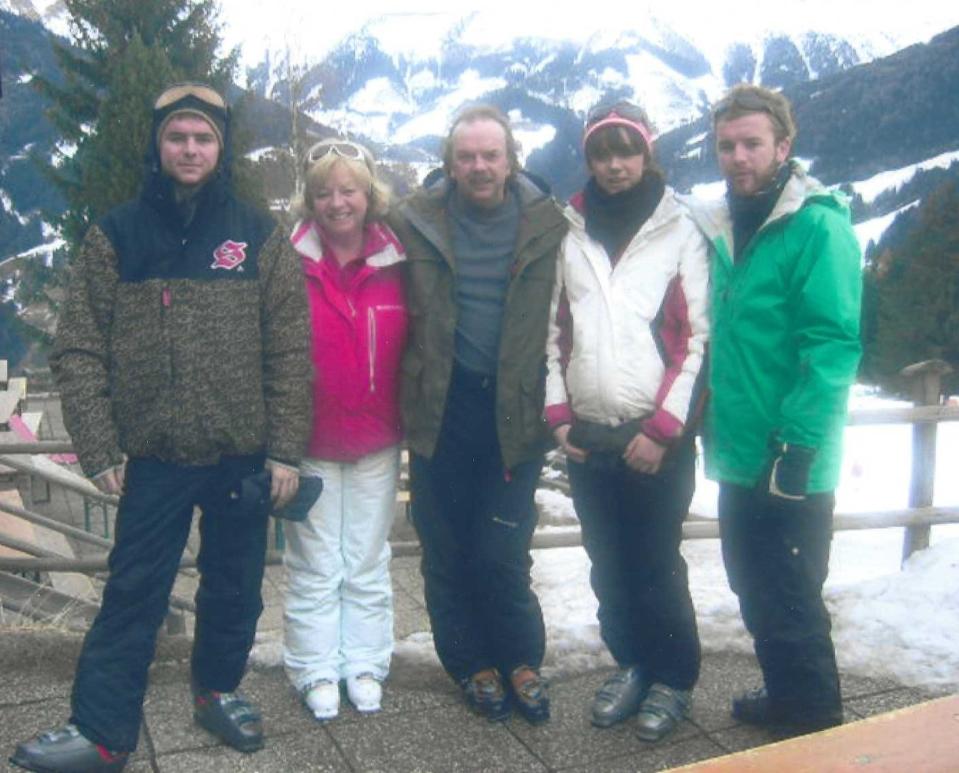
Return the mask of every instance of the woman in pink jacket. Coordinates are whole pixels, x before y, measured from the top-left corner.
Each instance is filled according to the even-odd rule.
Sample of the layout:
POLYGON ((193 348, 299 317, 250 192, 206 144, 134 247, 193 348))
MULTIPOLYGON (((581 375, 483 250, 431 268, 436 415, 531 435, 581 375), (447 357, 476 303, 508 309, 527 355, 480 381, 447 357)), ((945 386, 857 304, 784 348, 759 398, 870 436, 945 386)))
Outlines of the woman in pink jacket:
POLYGON ((367 149, 348 140, 328 139, 314 145, 307 154, 305 188, 299 207, 301 217, 290 239, 302 258, 311 314, 314 375, 313 428, 302 472, 322 477, 325 489, 303 523, 285 522, 287 583, 284 660, 287 674, 317 719, 331 719, 339 712, 340 682, 345 679, 348 697, 360 712, 378 712, 393 647, 393 620, 388 537, 394 513, 399 465, 398 369, 408 327, 400 268, 405 254, 394 234, 381 220, 388 207, 389 189, 377 177, 374 159, 367 149))

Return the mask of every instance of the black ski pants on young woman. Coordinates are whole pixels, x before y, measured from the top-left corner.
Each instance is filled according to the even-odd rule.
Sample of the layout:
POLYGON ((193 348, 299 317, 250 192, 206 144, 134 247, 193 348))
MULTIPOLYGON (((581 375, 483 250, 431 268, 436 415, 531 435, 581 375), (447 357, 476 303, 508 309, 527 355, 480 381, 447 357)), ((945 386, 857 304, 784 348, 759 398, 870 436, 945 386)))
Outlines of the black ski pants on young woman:
POLYGON ((620 667, 639 666, 649 680, 682 690, 691 689, 698 679, 701 653, 694 611, 688 585, 687 565, 681 554, 682 528, 694 490, 695 451, 691 438, 671 452, 658 474, 650 475, 631 470, 621 459, 613 458, 604 463, 567 461, 573 500, 582 527, 583 543, 591 561, 590 582, 599 603, 600 634, 620 667))

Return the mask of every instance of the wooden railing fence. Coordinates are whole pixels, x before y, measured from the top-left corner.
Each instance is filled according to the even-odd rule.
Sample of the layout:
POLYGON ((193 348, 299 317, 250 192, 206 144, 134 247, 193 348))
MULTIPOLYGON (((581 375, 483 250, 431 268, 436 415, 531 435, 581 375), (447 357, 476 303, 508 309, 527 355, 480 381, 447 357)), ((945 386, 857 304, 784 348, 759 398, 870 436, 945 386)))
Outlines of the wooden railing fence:
MULTIPOLYGON (((850 413, 848 425, 911 424, 913 428, 913 448, 909 508, 858 513, 837 513, 834 519, 834 531, 904 527, 903 560, 916 551, 928 546, 931 526, 959 522, 959 507, 933 507, 933 483, 935 478, 937 428, 940 423, 959 421, 959 406, 940 405, 941 377, 951 370, 943 361, 927 361, 906 368, 902 374, 913 382, 915 405, 910 407, 857 410, 850 413)), ((115 506, 117 498, 103 495, 90 484, 77 483, 35 468, 15 455, 69 453, 73 449, 69 442, 39 441, 32 443, 0 443, 0 465, 39 477, 52 484, 66 486, 97 506, 115 506)), ((0 534, 0 544, 27 553, 31 557, 0 557, 0 572, 66 572, 97 573, 107 571, 106 556, 75 558, 59 556, 0 534)), ((109 549, 111 540, 93 535, 36 513, 0 503, 0 510, 90 544, 109 549)), ((533 542, 534 550, 582 545, 578 527, 558 528, 536 533, 533 542)), ((683 539, 713 539, 719 536, 716 520, 690 519, 683 526, 683 539)), ((402 541, 392 543, 394 556, 415 555, 420 550, 417 542, 402 541)), ((268 553, 268 563, 275 564, 282 562, 282 553, 274 550, 268 553)), ((195 568, 195 557, 184 556, 180 568, 195 568)), ((177 598, 172 605, 189 611, 193 604, 177 598)))

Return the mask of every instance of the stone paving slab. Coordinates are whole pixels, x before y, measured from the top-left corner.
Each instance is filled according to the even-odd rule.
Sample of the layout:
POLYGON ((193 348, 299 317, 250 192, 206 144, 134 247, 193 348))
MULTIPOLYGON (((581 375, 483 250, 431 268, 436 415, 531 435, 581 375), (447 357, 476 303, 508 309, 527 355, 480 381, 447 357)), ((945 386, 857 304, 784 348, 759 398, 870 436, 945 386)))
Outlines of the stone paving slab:
POLYGON ((490 722, 474 715, 460 703, 443 708, 393 714, 382 717, 371 717, 359 722, 329 723, 329 732, 346 755, 353 770, 389 773, 419 773, 429 771, 443 771, 449 773, 496 771, 503 773, 547 771, 547 767, 502 724, 490 722))
MULTIPOLYGON (((605 669, 555 678, 552 683, 553 719, 545 725, 533 728, 518 717, 496 725, 471 713, 437 662, 397 655, 386 690, 383 711, 375 716, 359 715, 344 697, 340 717, 324 724, 316 722, 287 682, 281 667, 255 667, 246 676, 242 689, 263 711, 268 740, 263 752, 246 756, 225 748, 192 722, 189 688, 189 637, 161 637, 144 711, 145 721, 139 749, 128 768, 136 773, 163 771, 261 771, 265 773, 300 771, 423 773, 518 771, 624 772, 660 770, 771 742, 775 739, 764 731, 736 724, 727 713, 730 695, 758 681, 758 671, 751 657, 726 653, 706 655, 691 717, 665 744, 651 745, 637 738, 632 720, 607 730, 591 727, 588 714, 591 698, 611 670, 605 669)), ((25 628, 0 631, 0 750, 6 756, 20 740, 62 722, 68 714, 70 681, 81 638, 76 634, 25 628)), ((850 721, 925 700, 930 694, 883 680, 845 677, 847 717, 850 721)))
POLYGON ((846 717, 848 722, 850 713, 856 718, 866 718, 912 705, 930 699, 930 694, 922 691, 910 688, 901 688, 851 700, 846 702, 846 717))
POLYGON ((670 769, 678 766, 690 764, 715 757, 726 753, 722 748, 705 736, 699 736, 661 746, 650 746, 637 754, 614 758, 603 759, 601 763, 593 761, 584 765, 562 769, 563 773, 631 773, 645 773, 670 769))
POLYGON ((232 773, 253 773, 315 771, 319 773, 350 773, 352 769, 329 736, 320 729, 316 732, 268 738, 263 750, 254 754, 243 754, 221 746, 189 751, 183 751, 157 756, 155 770, 165 773, 195 773, 199 771, 220 771, 232 773))

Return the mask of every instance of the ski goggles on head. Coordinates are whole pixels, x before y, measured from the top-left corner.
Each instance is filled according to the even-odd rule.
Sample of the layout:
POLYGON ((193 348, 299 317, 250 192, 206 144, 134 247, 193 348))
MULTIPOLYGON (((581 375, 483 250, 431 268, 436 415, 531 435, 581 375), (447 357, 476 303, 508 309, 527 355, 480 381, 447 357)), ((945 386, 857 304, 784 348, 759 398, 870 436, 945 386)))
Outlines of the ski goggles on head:
POLYGON ((307 163, 313 163, 332 153, 346 159, 363 161, 369 165, 369 152, 361 145, 346 140, 324 140, 312 146, 307 153, 307 163))
POLYGON ((598 122, 610 117, 616 117, 641 123, 646 123, 647 119, 644 112, 636 106, 626 101, 622 101, 611 104, 609 103, 598 105, 591 109, 587 115, 586 122, 587 128, 598 122))
POLYGON ((622 126, 631 128, 638 132, 649 149, 653 146, 653 135, 643 111, 628 103, 621 102, 614 105, 607 105, 596 107, 588 114, 582 142, 584 148, 589 137, 598 130, 607 126, 622 126))
POLYGON ((162 92, 157 99, 154 105, 154 110, 160 110, 188 97, 192 97, 206 104, 225 111, 227 106, 223 97, 213 88, 205 84, 193 82, 185 82, 183 83, 175 84, 162 92))

